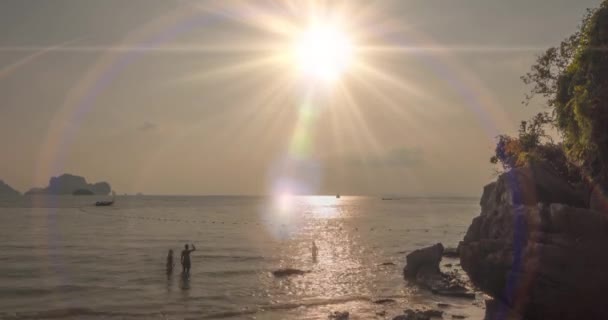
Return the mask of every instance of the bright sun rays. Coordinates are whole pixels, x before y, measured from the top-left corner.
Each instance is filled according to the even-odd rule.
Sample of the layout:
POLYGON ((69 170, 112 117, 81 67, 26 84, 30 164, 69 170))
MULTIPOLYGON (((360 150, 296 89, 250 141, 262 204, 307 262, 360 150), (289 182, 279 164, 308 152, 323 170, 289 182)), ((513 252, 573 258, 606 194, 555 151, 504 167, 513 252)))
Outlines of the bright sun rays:
POLYGON ((325 22, 321 22, 307 27, 304 31, 294 36, 290 54, 291 54, 294 65, 298 72, 309 77, 313 80, 320 80, 326 83, 331 83, 335 81, 345 72, 350 65, 354 57, 355 48, 351 37, 342 29, 338 26, 325 22))
MULTIPOLYGON (((469 81, 470 77, 450 59, 449 53, 399 19, 395 20, 390 2, 354 1, 287 0, 246 2, 219 1, 202 4, 194 2, 200 16, 230 29, 228 36, 211 37, 198 50, 221 62, 199 70, 194 70, 184 78, 191 84, 202 87, 208 84, 225 83, 218 91, 224 90, 232 96, 242 95, 246 102, 238 105, 238 117, 232 118, 226 130, 226 136, 233 135, 261 150, 264 145, 281 144, 282 149, 268 170, 266 183, 269 193, 275 197, 277 211, 287 214, 294 205, 292 196, 301 194, 340 193, 348 180, 344 166, 369 163, 388 172, 382 177, 394 179, 394 175, 406 175, 410 184, 417 184, 416 177, 405 168, 397 174, 385 156, 388 149, 426 143, 435 143, 443 137, 429 135, 420 119, 433 118, 435 114, 448 111, 453 101, 445 101, 420 86, 428 78, 444 82, 471 107, 483 112, 481 105, 493 107, 493 100, 478 101, 483 92, 467 92, 467 85, 477 91, 484 90, 482 84, 469 81), (323 189, 325 181, 330 171, 333 179, 331 190, 323 189), (239 86, 246 88, 238 91, 239 86)), ((251 158, 259 154, 252 151, 251 158)), ((361 170, 366 176, 369 171, 361 170)))
MULTIPOLYGON (((309 1, 257 2, 241 2, 236 6, 219 2, 216 7, 202 6, 203 11, 217 15, 244 28, 246 36, 236 42, 235 53, 251 53, 249 58, 203 71, 199 78, 215 79, 242 78, 257 80, 258 94, 248 99, 256 105, 254 112, 259 119, 266 119, 260 131, 276 125, 284 129, 289 126, 290 136, 283 155, 274 164, 268 179, 269 192, 275 197, 275 208, 284 217, 294 205, 292 196, 300 194, 318 194, 324 178, 323 167, 328 165, 319 156, 328 145, 335 145, 332 152, 345 154, 350 153, 361 157, 360 162, 372 152, 382 152, 382 146, 365 120, 367 103, 357 100, 363 92, 353 92, 353 85, 359 89, 366 88, 357 84, 362 79, 373 88, 372 92, 383 94, 391 101, 391 94, 383 90, 386 79, 394 76, 390 70, 385 70, 375 63, 375 54, 393 54, 384 38, 399 29, 390 23, 383 15, 390 10, 368 2, 344 1, 309 1), (336 127, 320 136, 321 127, 329 124, 336 127), (262 98, 273 95, 273 100, 262 98), (292 118, 279 117, 281 113, 292 118), (331 132, 339 132, 335 137, 331 132), (324 146, 319 145, 320 138, 324 146)), ((400 92, 415 92, 419 91, 413 83, 404 80, 400 92)), ((242 130, 257 124, 250 122, 244 122, 233 126, 242 130)), ((220 43, 225 47, 232 47, 234 43, 220 43)), ((393 119, 405 116, 403 111, 393 119)), ((412 99, 417 99, 421 96, 411 95, 412 99)), ((329 197, 331 201, 339 200, 329 197)))

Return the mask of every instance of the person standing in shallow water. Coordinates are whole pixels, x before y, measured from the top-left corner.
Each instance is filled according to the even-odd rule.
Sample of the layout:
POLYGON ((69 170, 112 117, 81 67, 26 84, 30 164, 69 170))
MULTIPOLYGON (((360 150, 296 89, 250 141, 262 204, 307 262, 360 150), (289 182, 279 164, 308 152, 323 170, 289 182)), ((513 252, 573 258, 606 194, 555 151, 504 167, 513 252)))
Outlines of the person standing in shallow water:
POLYGON ((181 255, 182 273, 185 275, 189 274, 191 266, 190 253, 196 250, 195 246, 192 243, 192 249, 189 249, 188 243, 183 247, 186 248, 182 251, 181 255))
POLYGON ((166 271, 167 275, 171 275, 175 264, 173 258, 173 251, 171 248, 168 252, 166 264, 166 271))

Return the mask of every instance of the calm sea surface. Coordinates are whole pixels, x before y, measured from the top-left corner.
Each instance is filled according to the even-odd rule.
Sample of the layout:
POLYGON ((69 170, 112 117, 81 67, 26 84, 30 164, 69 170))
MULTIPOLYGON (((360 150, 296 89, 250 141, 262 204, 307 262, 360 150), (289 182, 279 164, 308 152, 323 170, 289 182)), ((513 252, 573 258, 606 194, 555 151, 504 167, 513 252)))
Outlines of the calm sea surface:
POLYGON ((406 252, 438 242, 454 247, 461 240, 472 218, 479 213, 478 199, 444 198, 415 198, 386 201, 377 198, 355 197, 301 197, 277 199, 254 197, 118 197, 114 207, 94 207, 95 197, 46 197, 0 199, 0 319, 326 319, 331 311, 349 311, 352 319, 391 319, 406 308, 427 305, 434 307, 438 301, 451 303, 447 313, 469 315, 469 319, 481 319, 483 311, 469 300, 439 298, 407 285, 401 276, 406 252), (173 248, 179 266, 179 253, 185 243, 194 243, 197 249, 192 255, 192 270, 189 278, 182 277, 178 269, 170 277, 165 274, 165 261, 168 250, 173 248), (304 275, 279 279, 272 276, 271 272, 281 268, 295 268, 311 272, 304 275), (314 239, 319 249, 318 258, 314 263, 311 254, 311 243, 314 239), (373 304, 374 299, 394 298, 396 303, 385 305, 373 304), (381 265, 392 261, 396 266, 381 265))

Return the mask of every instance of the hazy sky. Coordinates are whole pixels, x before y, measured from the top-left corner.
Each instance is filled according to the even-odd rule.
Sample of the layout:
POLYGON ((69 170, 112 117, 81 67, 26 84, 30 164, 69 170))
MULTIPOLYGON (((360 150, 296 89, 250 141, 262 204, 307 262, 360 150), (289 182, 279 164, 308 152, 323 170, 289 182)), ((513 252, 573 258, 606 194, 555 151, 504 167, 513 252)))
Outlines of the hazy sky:
POLYGON ((310 85, 293 75, 294 71, 273 59, 277 49, 291 40, 285 34, 289 24, 301 26, 307 2, 248 1, 108 0, 5 0, 0 2, 0 178, 21 191, 47 184, 50 176, 66 172, 84 176, 90 181, 108 180, 118 193, 175 194, 264 194, 289 189, 308 193, 477 195, 492 177, 493 168, 488 162, 497 133, 514 133, 519 121, 538 111, 540 106, 523 107, 520 103, 526 89, 519 79, 542 50, 573 32, 586 8, 598 6, 600 0, 435 0, 347 1, 345 7, 330 1, 320 1, 329 12, 337 11, 348 22, 350 34, 362 49, 356 56, 362 67, 349 69, 337 85, 320 88, 311 98, 310 85), (364 47, 383 48, 365 52, 364 47))

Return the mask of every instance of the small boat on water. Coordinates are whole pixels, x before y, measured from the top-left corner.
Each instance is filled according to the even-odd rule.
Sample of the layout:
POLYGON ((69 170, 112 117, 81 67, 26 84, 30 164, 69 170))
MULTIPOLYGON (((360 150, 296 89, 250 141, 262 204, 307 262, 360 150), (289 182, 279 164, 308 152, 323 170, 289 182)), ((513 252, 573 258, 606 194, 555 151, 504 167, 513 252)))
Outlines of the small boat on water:
POLYGON ((95 206, 112 206, 114 204, 114 200, 110 200, 112 201, 97 201, 95 204, 95 206))
POLYGON ((337 194, 336 197, 337 198, 339 199, 341 197, 340 194, 337 194))

